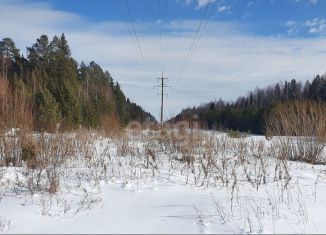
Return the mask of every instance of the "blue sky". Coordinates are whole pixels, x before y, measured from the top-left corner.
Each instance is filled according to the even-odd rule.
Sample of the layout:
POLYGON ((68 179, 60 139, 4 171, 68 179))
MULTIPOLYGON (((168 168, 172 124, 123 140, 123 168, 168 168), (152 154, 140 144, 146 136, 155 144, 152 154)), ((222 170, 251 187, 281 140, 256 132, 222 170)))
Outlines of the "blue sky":
MULTIPOLYGON (((326 8, 326 1, 318 0, 210 0, 128 0, 129 5, 134 19, 140 22, 153 22, 158 21, 161 8, 161 18, 166 21, 181 20, 179 19, 190 20, 201 19, 206 4, 210 3, 210 7, 215 7, 215 11, 211 15, 210 20, 215 21, 238 22, 246 25, 249 33, 260 35, 264 35, 308 37, 318 36, 325 33, 326 29, 320 30, 315 33, 309 33, 310 26, 305 26, 305 22, 315 19, 323 19, 326 8), (287 32, 292 26, 297 28, 296 32, 287 32)), ((30 3, 45 3, 58 10, 74 13, 82 16, 94 22, 113 21, 128 21, 129 17, 124 0, 101 0, 89 1, 83 0, 79 1, 55 0, 50 1, 42 0, 29 0, 30 3)), ((314 23, 322 25, 326 23, 317 21, 314 23)))
POLYGON ((127 96, 158 117, 160 112, 156 89, 152 89, 156 84, 156 78, 164 71, 172 88, 167 90, 169 94, 166 104, 165 119, 175 115, 183 108, 222 98, 230 101, 241 95, 246 95, 249 90, 293 78, 304 81, 326 72, 326 17, 324 13, 326 9, 326 1, 322 0, 200 0, 127 0, 130 10, 139 44, 138 45, 124 0, 69 0, 0 0, 0 37, 12 37, 24 54, 26 46, 30 46, 40 35, 46 34, 51 37, 56 34, 65 33, 70 43, 73 55, 79 62, 84 61, 88 63, 93 60, 109 71, 121 84, 127 96), (205 9, 210 17, 205 18, 196 36, 205 9))

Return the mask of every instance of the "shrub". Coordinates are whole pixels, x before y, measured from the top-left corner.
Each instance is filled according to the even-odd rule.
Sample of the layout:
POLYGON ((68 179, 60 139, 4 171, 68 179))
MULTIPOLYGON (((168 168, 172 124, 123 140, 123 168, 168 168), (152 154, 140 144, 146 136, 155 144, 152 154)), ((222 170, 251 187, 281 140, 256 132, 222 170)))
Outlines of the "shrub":
POLYGON ((236 131, 234 130, 229 130, 227 133, 228 137, 233 138, 242 138, 246 136, 239 131, 237 129, 236 131))
POLYGON ((38 148, 36 142, 31 138, 33 137, 25 137, 22 139, 21 148, 21 159, 25 162, 27 163, 27 167, 31 169, 36 169, 38 166, 37 156, 38 152, 38 148))

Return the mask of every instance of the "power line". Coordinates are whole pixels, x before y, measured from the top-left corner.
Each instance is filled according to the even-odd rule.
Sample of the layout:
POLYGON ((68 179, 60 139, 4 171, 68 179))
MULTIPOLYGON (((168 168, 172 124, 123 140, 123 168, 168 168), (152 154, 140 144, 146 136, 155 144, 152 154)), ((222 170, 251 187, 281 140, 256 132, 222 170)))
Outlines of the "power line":
MULTIPOLYGON (((183 28, 183 20, 181 20, 179 32, 178 30, 178 37, 180 37, 181 36, 181 32, 183 28)), ((180 19, 183 19, 184 15, 185 15, 185 11, 186 7, 184 5, 183 7, 180 19)))
MULTIPOLYGON (((183 64, 180 76, 178 77, 178 81, 179 81, 187 65, 190 61, 207 26, 209 19, 211 16, 213 11, 216 4, 216 0, 214 6, 210 8, 212 1, 213 0, 209 0, 209 1, 206 5, 204 10, 199 24, 197 28, 194 32, 195 34, 186 56, 185 60, 183 64)), ((161 84, 159 86, 161 89, 161 123, 163 123, 164 99, 165 94, 164 92, 164 88, 167 87, 165 83, 166 78, 164 78, 163 73, 164 68, 163 53, 163 31, 162 26, 163 28, 162 5, 162 0, 158 0, 159 29, 160 35, 160 48, 159 46, 160 54, 160 65, 162 72, 161 84)), ((136 30, 133 16, 132 15, 128 1, 129 0, 124 0, 125 6, 126 6, 132 28, 132 33, 128 26, 129 33, 133 34, 136 40, 141 59, 147 69, 149 68, 144 57, 143 49, 142 49, 139 37, 136 30)), ((146 4, 145 0, 142 2, 145 10, 147 4, 146 4)), ((147 21, 147 31, 149 34, 149 26, 147 21)), ((179 32, 181 34, 181 28, 179 32)), ((184 14, 184 10, 182 14, 184 14)))
MULTIPOLYGON (((150 33, 150 29, 149 22, 146 18, 147 32, 149 36, 150 33)), ((144 0, 143 1, 144 12, 147 12, 147 2, 148 1, 144 0)))
POLYGON ((161 70, 163 70, 162 63, 162 20, 161 5, 161 0, 158 0, 159 7, 158 5, 159 12, 158 10, 159 16, 159 25, 160 27, 159 26, 160 34, 160 66, 161 70))
POLYGON ((193 50, 194 45, 200 31, 200 27, 201 28, 205 17, 208 9, 209 3, 210 5, 211 0, 209 0, 209 2, 206 6, 203 14, 199 25, 196 31, 195 36, 188 51, 187 56, 184 64, 184 68, 186 64, 187 63, 192 50, 193 50))
MULTIPOLYGON (((163 34, 162 39, 162 70, 166 70, 167 66, 167 62, 166 58, 167 52, 166 47, 167 39, 166 35, 163 34)), ((168 12, 169 14, 168 7, 168 0, 164 0, 164 4, 163 9, 162 20, 163 32, 164 34, 164 30, 166 30, 165 25, 165 18, 167 23, 168 21, 168 12)))
POLYGON ((190 57, 189 61, 191 61, 191 59, 193 55, 196 50, 200 40, 202 37, 204 32, 207 27, 209 21, 214 11, 217 4, 217 2, 216 0, 211 8, 203 28, 202 29, 198 38, 194 49, 190 57))
MULTIPOLYGON (((182 76, 187 65, 191 58, 192 53, 194 49, 195 44, 199 34, 201 31, 202 26, 205 18, 207 14, 207 12, 212 0, 209 0, 209 1, 205 7, 204 11, 203 12, 203 16, 202 14, 201 20, 195 33, 194 39, 193 39, 189 49, 185 60, 182 67, 181 72, 179 77, 178 75, 178 81, 179 81, 181 76, 182 76)), ((206 22, 205 26, 207 24, 206 22)))
POLYGON ((131 21, 131 23, 134 35, 137 42, 138 48, 139 49, 141 58, 146 68, 148 69, 147 63, 145 61, 141 45, 140 44, 138 36, 135 28, 134 21, 134 20, 132 16, 128 2, 128 0, 124 0, 126 6, 130 21, 131 21))

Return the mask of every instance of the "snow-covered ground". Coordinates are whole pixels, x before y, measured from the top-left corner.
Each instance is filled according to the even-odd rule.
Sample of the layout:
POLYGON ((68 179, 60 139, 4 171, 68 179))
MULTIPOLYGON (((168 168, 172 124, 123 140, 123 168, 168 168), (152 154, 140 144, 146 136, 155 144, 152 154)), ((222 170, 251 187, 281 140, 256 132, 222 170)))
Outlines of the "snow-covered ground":
POLYGON ((145 132, 140 135, 115 138, 96 138, 91 146, 94 154, 91 158, 83 151, 77 159, 71 159, 60 166, 60 188, 58 193, 51 195, 45 190, 33 191, 26 189, 31 172, 25 167, 0 167, 0 233, 224 233, 326 233, 325 213, 326 209, 326 167, 321 165, 315 166, 306 163, 277 161, 271 154, 274 146, 262 137, 249 137, 245 139, 231 139, 221 134, 208 132, 199 134, 205 137, 200 140, 188 142, 177 151, 171 140, 157 139, 152 134, 145 132))

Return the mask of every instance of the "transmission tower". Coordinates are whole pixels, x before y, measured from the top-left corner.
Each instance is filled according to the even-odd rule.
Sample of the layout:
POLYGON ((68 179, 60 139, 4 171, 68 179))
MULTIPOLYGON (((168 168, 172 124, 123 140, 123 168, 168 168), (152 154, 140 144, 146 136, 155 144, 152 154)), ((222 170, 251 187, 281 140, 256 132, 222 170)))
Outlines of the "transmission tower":
POLYGON ((168 96, 166 95, 168 94, 164 93, 164 88, 169 87, 170 87, 165 84, 165 81, 169 79, 164 77, 164 73, 162 70, 162 74, 161 78, 159 78, 157 79, 161 82, 160 83, 158 86, 160 89, 160 93, 158 93, 161 97, 161 106, 160 121, 161 125, 163 125, 163 121, 164 105, 164 96, 168 96))

